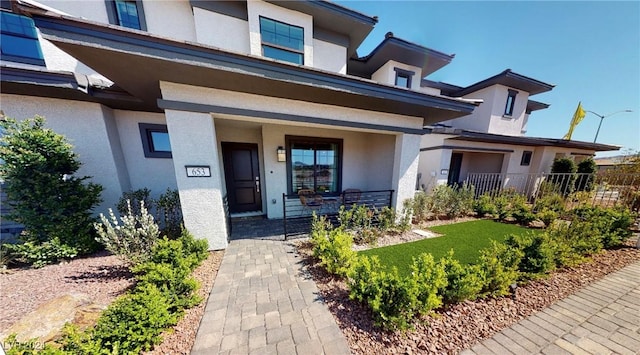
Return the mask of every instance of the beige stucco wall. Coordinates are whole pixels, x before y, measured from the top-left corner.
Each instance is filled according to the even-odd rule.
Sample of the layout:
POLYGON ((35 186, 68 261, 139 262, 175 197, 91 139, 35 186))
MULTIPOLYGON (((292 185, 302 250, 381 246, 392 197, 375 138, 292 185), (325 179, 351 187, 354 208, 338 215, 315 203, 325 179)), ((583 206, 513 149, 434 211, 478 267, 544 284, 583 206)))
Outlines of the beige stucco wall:
POLYGON ((422 78, 421 73, 421 68, 401 63, 393 60, 389 60, 372 74, 371 79, 377 82, 384 84, 391 85, 395 85, 396 72, 393 68, 397 68, 405 70, 414 72, 415 73, 411 79, 411 90, 421 91, 420 84, 422 78))
POLYGON ((346 47, 313 38, 314 60, 314 67, 328 71, 342 74, 346 74, 347 64, 347 51, 346 47))
POLYGON ((193 13, 189 0, 172 0, 170 1, 143 1, 143 5, 146 21, 147 31, 151 33, 183 41, 196 41, 196 33, 193 13))
POLYGON ((108 113, 103 112, 104 108, 100 104, 47 98, 2 94, 0 107, 7 116, 18 119, 22 119, 40 115, 46 118, 48 127, 58 133, 63 134, 74 147, 74 151, 83 164, 77 173, 78 176, 92 176, 91 181, 102 185, 104 189, 102 194, 103 202, 94 212, 98 213, 107 212, 107 208, 111 208, 116 204, 124 189, 131 185, 122 170, 125 166, 123 162, 118 160, 123 156, 117 143, 117 138, 114 134, 113 122, 108 113))
POLYGON ((249 26, 248 22, 240 19, 195 7, 193 9, 193 16, 195 24, 197 41, 201 43, 219 48, 244 54, 250 54, 249 26))

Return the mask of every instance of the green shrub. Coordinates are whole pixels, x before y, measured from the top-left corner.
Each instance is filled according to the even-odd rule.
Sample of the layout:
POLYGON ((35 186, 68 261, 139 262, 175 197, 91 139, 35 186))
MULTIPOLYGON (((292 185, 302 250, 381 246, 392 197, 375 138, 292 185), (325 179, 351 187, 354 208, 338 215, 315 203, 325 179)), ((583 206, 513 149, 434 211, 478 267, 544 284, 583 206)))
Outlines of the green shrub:
POLYGON ((523 255, 522 251, 508 248, 505 244, 493 241, 491 247, 481 250, 478 265, 483 278, 483 287, 481 291, 482 294, 501 295, 509 294, 509 286, 517 281, 519 278, 518 266, 523 255))
POLYGON ((555 265, 558 267, 569 267, 574 266, 583 262, 585 258, 581 253, 578 253, 574 247, 574 244, 577 243, 576 238, 576 234, 570 232, 570 224, 563 221, 557 221, 548 226, 545 232, 550 242, 550 247, 553 251, 555 265))
POLYGON ((102 224, 96 222, 94 226, 99 236, 97 240, 104 245, 106 249, 117 255, 132 266, 145 261, 149 257, 151 249, 158 239, 159 233, 159 228, 155 222, 153 217, 144 206, 144 202, 140 202, 140 215, 134 214, 130 203, 128 203, 128 212, 120 218, 122 225, 119 224, 118 220, 111 209, 109 209, 110 220, 100 213, 102 224))
POLYGON ((575 183, 575 191, 592 191, 595 177, 594 175, 598 168, 593 158, 588 158, 581 161, 577 166, 577 173, 579 174, 575 183))
POLYGON ((383 234, 388 232, 396 234, 400 234, 406 232, 411 228, 410 219, 411 217, 406 208, 403 209, 402 215, 400 219, 394 209, 389 207, 385 206, 380 211, 377 216, 377 227, 383 234))
POLYGON ((630 228, 634 221, 634 216, 627 208, 617 209, 596 207, 586 207, 576 208, 573 212, 576 217, 581 221, 590 223, 593 230, 593 234, 599 236, 604 248, 613 248, 622 245, 632 234, 630 228))
POLYGON ((414 221, 417 223, 428 220, 430 216, 429 217, 431 208, 429 207, 430 199, 425 191, 417 191, 412 199, 409 199, 404 202, 404 208, 410 211, 414 221))
POLYGON ((90 177, 79 177, 73 176, 82 165, 65 137, 45 127, 45 118, 38 116, 20 121, 4 116, 0 123, 0 161, 0 177, 4 182, 4 188, 13 211, 6 218, 24 225, 28 233, 23 241, 38 244, 57 238, 59 243, 73 248, 80 254, 86 254, 95 251, 99 246, 94 239, 92 209, 101 202, 100 196, 102 189, 100 185, 86 182, 90 177))
POLYGON ((62 244, 58 238, 55 238, 41 243, 29 242, 14 244, 5 244, 4 246, 15 260, 32 265, 35 268, 39 268, 59 261, 65 259, 70 259, 75 258, 78 254, 78 250, 75 248, 65 244, 62 244))
POLYGON ((559 216, 558 212, 548 209, 545 208, 536 213, 536 217, 542 221, 546 226, 550 226, 559 216))
POLYGON ((551 169, 552 174, 548 177, 550 182, 556 185, 562 195, 565 196, 569 195, 574 190, 575 186, 576 173, 577 169, 575 162, 571 159, 566 157, 562 158, 554 159, 551 169))
POLYGON ((510 218, 514 218, 520 224, 526 225, 535 219, 535 216, 532 211, 530 206, 527 203, 526 197, 515 190, 510 188, 502 191, 500 193, 494 200, 498 217, 499 220, 504 221, 510 218))
POLYGON ((150 195, 151 191, 147 188, 141 188, 143 189, 134 190, 123 193, 118 202, 116 206, 117 210, 121 216, 129 214, 130 210, 133 215, 140 215, 141 213, 140 206, 144 205, 147 211, 152 211, 155 206, 155 202, 150 195))
POLYGON ((472 265, 464 266, 457 260, 453 258, 453 248, 444 259, 441 260, 447 279, 447 285, 439 291, 442 296, 445 303, 457 303, 468 299, 473 300, 478 296, 483 286, 483 280, 481 272, 478 265, 472 265))
POLYGON ((313 255, 319 259, 322 266, 329 272, 338 276, 345 277, 349 275, 356 260, 357 256, 356 252, 352 250, 353 242, 352 236, 341 228, 329 230, 322 228, 318 228, 313 231, 311 237, 311 241, 313 245, 313 255))
POLYGON ((534 209, 537 212, 544 210, 552 211, 557 213, 561 213, 565 211, 564 203, 564 199, 562 195, 556 192, 552 192, 543 195, 537 198, 535 202, 534 209))
POLYGON ((443 263, 436 263, 432 255, 427 253, 423 253, 416 258, 414 258, 411 267, 411 273, 408 279, 409 294, 413 299, 415 314, 425 315, 433 309, 442 306, 442 296, 437 292, 447 286, 447 276, 445 273, 445 268, 443 263))
POLYGON ((183 220, 179 194, 178 190, 174 189, 174 190, 168 188, 155 202, 157 207, 157 219, 164 235, 171 239, 176 239, 181 236, 183 220))
POLYGON ((482 194, 478 199, 474 201, 474 210, 480 218, 489 215, 495 215, 497 212, 497 208, 493 201, 492 197, 487 194, 482 194))
POLYGON ((151 283, 143 283, 131 293, 119 298, 104 311, 93 330, 92 338, 102 349, 119 353, 138 353, 149 350, 162 340, 160 336, 164 329, 177 323, 178 315, 171 313, 168 307, 170 301, 165 297, 164 293, 151 283))
POLYGON ((446 208, 446 213, 447 217, 452 218, 457 218, 466 216, 470 214, 473 210, 474 200, 475 194, 473 186, 465 182, 463 185, 457 188, 452 188, 452 192, 449 196, 451 198, 446 208))
POLYGON ((528 234, 517 235, 511 234, 504 240, 507 247, 519 250, 524 254, 518 265, 518 269, 523 277, 528 278, 536 278, 549 272, 555 268, 554 250, 546 234, 526 233, 528 234))

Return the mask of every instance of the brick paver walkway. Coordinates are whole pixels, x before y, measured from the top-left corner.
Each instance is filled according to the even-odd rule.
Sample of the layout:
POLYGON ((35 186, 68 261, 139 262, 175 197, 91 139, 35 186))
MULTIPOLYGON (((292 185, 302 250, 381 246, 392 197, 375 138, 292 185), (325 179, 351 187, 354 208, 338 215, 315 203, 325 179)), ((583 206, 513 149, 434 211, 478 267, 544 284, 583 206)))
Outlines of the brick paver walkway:
POLYGON ((517 354, 532 353, 555 354, 640 354, 640 261, 617 271, 544 309, 487 339, 460 354, 517 354))
POLYGON ((349 354, 348 345, 329 310, 318 298, 318 290, 313 280, 304 273, 293 246, 286 242, 278 241, 244 239, 232 241, 226 250, 205 310, 191 354, 319 354, 349 354))

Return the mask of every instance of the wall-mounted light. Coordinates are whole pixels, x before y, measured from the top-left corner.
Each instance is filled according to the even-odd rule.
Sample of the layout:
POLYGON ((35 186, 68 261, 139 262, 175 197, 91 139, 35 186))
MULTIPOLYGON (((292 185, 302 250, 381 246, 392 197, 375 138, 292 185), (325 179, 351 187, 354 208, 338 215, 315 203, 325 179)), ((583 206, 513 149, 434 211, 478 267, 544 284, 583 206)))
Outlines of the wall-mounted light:
POLYGON ((277 149, 277 161, 280 162, 286 162, 286 150, 281 146, 280 145, 277 149))

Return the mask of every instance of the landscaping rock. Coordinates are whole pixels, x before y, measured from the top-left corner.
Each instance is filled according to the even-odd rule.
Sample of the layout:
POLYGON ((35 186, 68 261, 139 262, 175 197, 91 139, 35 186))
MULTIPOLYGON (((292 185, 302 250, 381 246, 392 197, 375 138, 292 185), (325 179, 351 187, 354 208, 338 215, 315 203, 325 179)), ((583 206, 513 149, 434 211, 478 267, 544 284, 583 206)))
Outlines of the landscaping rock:
POLYGON ((16 333, 18 341, 26 341, 36 338, 42 343, 50 341, 59 335, 61 330, 66 323, 72 323, 79 322, 81 326, 86 326, 95 321, 103 308, 92 303, 89 295, 78 293, 70 293, 55 298, 41 305, 15 323, 0 335, 0 339, 4 339, 10 335, 16 333))

